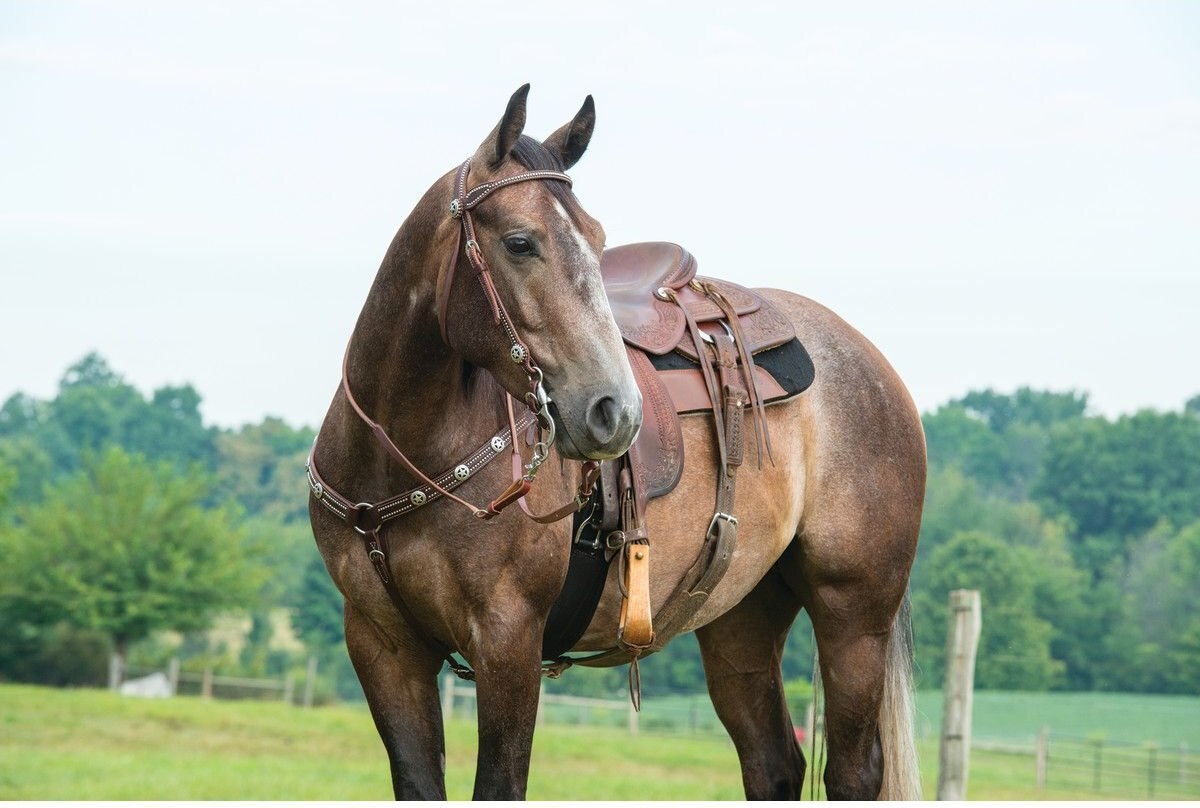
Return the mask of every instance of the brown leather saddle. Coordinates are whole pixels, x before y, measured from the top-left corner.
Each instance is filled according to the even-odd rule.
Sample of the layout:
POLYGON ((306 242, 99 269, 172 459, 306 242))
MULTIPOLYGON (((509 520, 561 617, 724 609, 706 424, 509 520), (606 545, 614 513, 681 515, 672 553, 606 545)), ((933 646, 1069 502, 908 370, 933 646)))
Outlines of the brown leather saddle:
MULTIPOLYGON (((643 396, 643 427, 635 446, 643 461, 637 477, 645 483, 647 500, 667 494, 677 485, 684 464, 679 414, 710 413, 715 409, 700 365, 701 355, 688 331, 685 308, 694 320, 710 353, 716 353, 716 340, 729 340, 733 334, 727 314, 692 282, 714 286, 730 303, 745 340, 746 353, 752 357, 796 340, 792 324, 758 294, 735 283, 697 276, 697 260, 683 247, 669 242, 649 242, 620 246, 604 251, 601 270, 613 315, 627 347, 631 365, 643 396), (672 353, 691 362, 655 361, 672 353), (664 290, 671 290, 676 299, 668 300, 664 290)), ((776 403, 793 395, 768 370, 753 362, 750 371, 764 404, 776 403)))
POLYGON ((683 248, 673 243, 653 242, 613 247, 602 255, 601 270, 613 315, 626 344, 629 361, 643 397, 643 426, 626 456, 602 465, 601 483, 590 507, 577 519, 571 566, 563 594, 549 618, 543 649, 546 658, 556 658, 580 637, 600 597, 608 560, 620 556, 623 598, 617 648, 573 662, 597 666, 621 664, 657 650, 689 622, 724 575, 736 544, 737 519, 733 511, 736 472, 744 459, 747 434, 752 432, 759 465, 771 457, 764 407, 801 392, 812 380, 812 366, 787 319, 757 293, 735 283, 697 276, 697 261, 683 248), (712 418, 719 465, 715 512, 691 569, 655 615, 651 614, 648 590, 650 547, 645 518, 647 502, 673 491, 683 473, 684 451, 680 416, 699 413, 712 418), (779 374, 757 358, 786 354, 779 374))

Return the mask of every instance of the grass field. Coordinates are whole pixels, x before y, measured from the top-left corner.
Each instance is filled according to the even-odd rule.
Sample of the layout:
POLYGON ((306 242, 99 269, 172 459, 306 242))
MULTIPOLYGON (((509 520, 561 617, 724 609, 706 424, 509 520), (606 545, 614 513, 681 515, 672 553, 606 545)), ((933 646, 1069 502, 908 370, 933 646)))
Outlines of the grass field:
MULTIPOLYGON (((184 697, 160 701, 123 698, 103 691, 56 689, 0 685, 0 799, 132 800, 187 799, 312 800, 389 799, 390 789, 385 758, 367 711, 359 705, 302 710, 274 702, 208 701, 184 697)), ((736 755, 727 739, 714 736, 660 735, 647 731, 635 739, 617 728, 547 725, 538 729, 528 795, 533 799, 740 799, 742 795, 736 755)), ((1081 786, 1034 791, 1031 758, 996 752, 976 752, 972 758, 970 797, 978 799, 1052 799, 1097 796, 1081 786)), ((469 798, 475 759, 474 723, 458 718, 447 726, 447 782, 450 799, 469 798)), ((922 741, 922 767, 927 794, 932 794, 936 775, 936 739, 922 741)), ((1185 723, 1178 714, 1169 723, 1176 726, 1185 723)))

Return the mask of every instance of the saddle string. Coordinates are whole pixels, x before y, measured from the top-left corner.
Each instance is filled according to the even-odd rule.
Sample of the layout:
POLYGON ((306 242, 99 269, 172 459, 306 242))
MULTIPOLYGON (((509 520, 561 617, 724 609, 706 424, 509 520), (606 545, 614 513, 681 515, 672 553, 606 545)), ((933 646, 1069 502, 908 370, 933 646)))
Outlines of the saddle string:
POLYGON ((702 334, 690 310, 679 300, 675 290, 668 287, 661 290, 681 309, 689 332, 692 337, 696 349, 703 378, 710 398, 721 466, 726 467, 728 462, 725 440, 725 427, 721 403, 724 399, 720 394, 720 388, 710 363, 703 360, 707 352, 702 334))
POLYGON ((691 282, 722 310, 732 332, 750 399, 756 431, 756 447, 758 459, 758 467, 762 468, 763 447, 765 442, 767 457, 774 466, 773 451, 766 419, 765 404, 758 388, 754 360, 748 349, 748 345, 740 320, 732 304, 716 285, 709 282, 691 282))

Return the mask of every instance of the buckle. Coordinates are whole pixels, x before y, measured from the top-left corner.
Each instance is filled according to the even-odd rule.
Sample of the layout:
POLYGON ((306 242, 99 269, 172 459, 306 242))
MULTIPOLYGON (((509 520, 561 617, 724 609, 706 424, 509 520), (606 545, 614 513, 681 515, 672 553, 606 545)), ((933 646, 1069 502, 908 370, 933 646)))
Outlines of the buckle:
POLYGON ((712 534, 717 524, 718 520, 724 520, 734 527, 738 527, 738 519, 733 515, 718 511, 713 515, 708 528, 708 534, 712 534))
POLYGON ((614 530, 605 536, 605 547, 609 550, 620 550, 626 543, 628 539, 626 533, 622 530, 614 530))

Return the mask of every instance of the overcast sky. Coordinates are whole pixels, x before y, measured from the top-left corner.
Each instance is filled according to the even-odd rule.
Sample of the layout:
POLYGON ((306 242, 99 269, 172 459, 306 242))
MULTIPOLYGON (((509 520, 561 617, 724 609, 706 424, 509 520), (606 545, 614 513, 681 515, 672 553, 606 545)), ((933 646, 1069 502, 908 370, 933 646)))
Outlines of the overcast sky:
POLYGON ((386 247, 398 225, 434 179, 476 149, 519 84, 531 82, 528 132, 542 137, 571 117, 587 93, 594 94, 599 118, 590 151, 573 171, 580 200, 606 227, 610 245, 641 240, 679 241, 698 257, 702 273, 801 292, 837 310, 887 354, 924 410, 984 385, 1008 391, 1020 385, 1089 391, 1096 412, 1178 408, 1200 385, 1200 4, 1194 3, 502 3, 53 3, 0 1, 0 400, 18 390, 49 398, 66 366, 95 349, 141 390, 191 381, 204 397, 205 418, 229 426, 277 414, 296 424, 318 424, 337 382, 341 352, 386 247))

